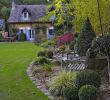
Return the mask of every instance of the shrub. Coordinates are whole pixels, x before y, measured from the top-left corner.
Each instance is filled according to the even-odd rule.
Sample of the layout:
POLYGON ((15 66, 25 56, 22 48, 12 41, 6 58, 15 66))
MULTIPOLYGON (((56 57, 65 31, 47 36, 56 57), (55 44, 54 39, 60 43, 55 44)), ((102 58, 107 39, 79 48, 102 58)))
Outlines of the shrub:
POLYGON ((91 70, 84 70, 82 71, 78 73, 77 73, 75 82, 76 86, 80 89, 80 87, 82 87, 84 85, 92 85, 98 88, 99 88, 99 87, 101 83, 101 79, 99 75, 97 75, 99 74, 91 70))
POLYGON ((79 100, 97 100, 97 88, 91 85, 85 85, 81 87, 78 94, 79 96, 79 100))
POLYGON ((50 61, 44 57, 37 57, 34 62, 35 65, 39 65, 50 64, 50 61))
POLYGON ((46 55, 46 51, 39 51, 37 54, 38 58, 39 56, 44 57, 46 55))
POLYGON ((76 42, 77 41, 72 41, 70 45, 70 50, 74 50, 74 46, 76 42))
POLYGON ((63 90, 63 95, 66 100, 79 100, 78 97, 78 89, 75 85, 71 85, 67 87, 63 90))
POLYGON ((21 33, 19 37, 19 41, 26 41, 26 34, 25 33, 21 33))
POLYGON ((96 35, 94 31, 90 22, 89 18, 88 17, 84 24, 82 30, 82 31, 79 35, 77 41, 77 51, 80 56, 85 56, 88 49, 88 47, 89 49, 92 43, 92 41, 96 36, 96 35))
POLYGON ((51 51, 47 51, 46 54, 47 57, 49 58, 53 58, 53 52, 51 51))
POLYGON ((58 96, 62 96, 63 94, 64 87, 65 89, 67 87, 71 84, 73 84, 73 81, 76 75, 77 74, 70 72, 66 72, 65 71, 61 72, 58 76, 53 77, 51 81, 49 83, 49 91, 54 95, 58 96))
POLYGON ((52 65, 50 64, 45 64, 43 67, 44 70, 51 72, 52 70, 52 65))
POLYGON ((2 41, 3 37, 1 33, 0 34, 0 43, 2 41))
POLYGON ((48 45, 54 46, 58 43, 57 42, 54 38, 52 41, 51 39, 48 43, 48 45))

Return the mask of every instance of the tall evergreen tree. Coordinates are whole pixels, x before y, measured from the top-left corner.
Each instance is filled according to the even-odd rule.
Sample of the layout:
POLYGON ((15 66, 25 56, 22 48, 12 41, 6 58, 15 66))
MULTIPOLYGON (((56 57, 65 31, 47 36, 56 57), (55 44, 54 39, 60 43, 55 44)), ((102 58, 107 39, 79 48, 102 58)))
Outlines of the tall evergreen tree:
POLYGON ((89 18, 88 17, 84 24, 82 30, 82 31, 79 35, 77 42, 77 51, 80 56, 85 56, 88 49, 89 48, 90 48, 92 41, 96 36, 95 32, 94 31, 90 22, 89 18))

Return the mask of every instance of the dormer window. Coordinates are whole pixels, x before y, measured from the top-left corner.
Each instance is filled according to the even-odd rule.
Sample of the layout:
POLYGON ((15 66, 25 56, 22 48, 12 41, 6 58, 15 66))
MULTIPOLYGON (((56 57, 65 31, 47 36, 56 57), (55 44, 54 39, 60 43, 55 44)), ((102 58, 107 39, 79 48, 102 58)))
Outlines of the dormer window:
POLYGON ((24 12, 23 15, 23 19, 25 20, 29 20, 29 13, 28 12, 24 12))
POLYGON ((28 9, 24 9, 22 13, 22 19, 25 20, 29 20, 29 15, 30 15, 28 11, 26 10, 28 9))

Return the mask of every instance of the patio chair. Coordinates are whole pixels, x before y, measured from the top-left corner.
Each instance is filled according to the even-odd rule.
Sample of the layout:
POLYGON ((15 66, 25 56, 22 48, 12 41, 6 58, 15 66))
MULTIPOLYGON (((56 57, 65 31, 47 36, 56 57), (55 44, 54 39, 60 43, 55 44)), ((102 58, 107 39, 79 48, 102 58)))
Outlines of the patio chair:
POLYGON ((17 36, 15 35, 10 37, 8 36, 8 32, 4 32, 2 33, 3 39, 3 41, 10 42, 14 42, 15 41, 17 36))

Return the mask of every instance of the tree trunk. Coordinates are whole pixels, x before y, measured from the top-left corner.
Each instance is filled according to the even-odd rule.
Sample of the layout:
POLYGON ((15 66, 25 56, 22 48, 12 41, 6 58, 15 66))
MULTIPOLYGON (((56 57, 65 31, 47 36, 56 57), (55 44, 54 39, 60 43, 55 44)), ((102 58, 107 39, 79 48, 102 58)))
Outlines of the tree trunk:
POLYGON ((110 82, 110 57, 107 57, 108 65, 108 70, 109 80, 109 84, 110 82))

